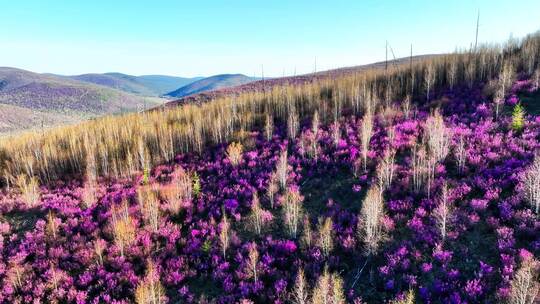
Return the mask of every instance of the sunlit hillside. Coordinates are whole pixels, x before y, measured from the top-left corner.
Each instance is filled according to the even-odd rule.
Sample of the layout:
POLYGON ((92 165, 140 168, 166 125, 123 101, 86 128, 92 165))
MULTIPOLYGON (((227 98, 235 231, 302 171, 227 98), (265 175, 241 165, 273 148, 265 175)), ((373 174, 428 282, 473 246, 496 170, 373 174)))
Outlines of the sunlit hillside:
POLYGON ((503 303, 538 303, 540 242, 540 37, 538 33, 500 45, 479 46, 455 53, 358 70, 305 81, 238 91, 195 103, 184 102, 150 111, 98 118, 77 124, 0 139, 0 166, 3 190, 0 199, 0 303, 48 302, 53 303, 503 303))

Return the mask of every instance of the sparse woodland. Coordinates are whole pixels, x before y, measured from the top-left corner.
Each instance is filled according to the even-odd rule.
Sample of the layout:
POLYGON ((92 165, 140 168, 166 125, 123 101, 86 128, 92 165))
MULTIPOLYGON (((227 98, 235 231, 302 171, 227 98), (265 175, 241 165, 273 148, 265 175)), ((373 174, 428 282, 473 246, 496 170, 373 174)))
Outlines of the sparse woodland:
POLYGON ((530 110, 540 105, 522 103, 521 96, 538 95, 540 68, 540 33, 522 39, 406 64, 294 86, 283 86, 195 104, 126 115, 106 117, 75 125, 0 139, 0 166, 3 190, 0 199, 0 303, 6 303, 130 303, 422 303, 535 303, 539 301, 540 243, 540 115, 530 110))

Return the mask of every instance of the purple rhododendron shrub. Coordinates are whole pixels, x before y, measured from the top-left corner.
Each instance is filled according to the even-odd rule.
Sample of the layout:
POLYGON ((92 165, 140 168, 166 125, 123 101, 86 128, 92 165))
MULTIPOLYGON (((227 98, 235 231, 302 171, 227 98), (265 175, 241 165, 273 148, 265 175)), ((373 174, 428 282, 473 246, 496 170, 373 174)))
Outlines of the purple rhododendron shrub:
MULTIPOLYGON (((83 184, 75 181, 42 188, 38 206, 29 208, 16 196, 6 193, 2 196, 0 223, 0 303, 121 303, 142 302, 150 295, 159 303, 294 303, 298 293, 300 272, 307 286, 325 286, 323 278, 342 289, 343 301, 353 303, 382 303, 406 298, 414 290, 416 301, 424 303, 496 303, 510 299, 521 264, 540 257, 540 219, 527 201, 524 176, 540 147, 540 119, 530 115, 519 133, 512 129, 509 114, 495 119, 492 104, 481 94, 482 86, 477 84, 432 92, 431 99, 446 100, 440 107, 440 122, 429 105, 420 103, 408 117, 400 112, 388 117, 380 113, 374 114, 366 161, 363 160, 362 128, 365 117, 346 112, 337 122, 321 122, 315 133, 310 121, 301 121, 297 138, 288 138, 287 125, 276 123, 270 141, 260 129, 250 133, 243 146, 235 146, 238 154, 232 163, 226 145, 214 146, 202 152, 177 155, 173 161, 153 168, 146 182, 142 178, 99 181, 95 203, 85 205, 83 184), (433 163, 429 157, 435 148, 441 156, 433 163)), ((529 88, 527 79, 515 82, 506 103, 509 107, 517 103, 520 92, 529 88)))

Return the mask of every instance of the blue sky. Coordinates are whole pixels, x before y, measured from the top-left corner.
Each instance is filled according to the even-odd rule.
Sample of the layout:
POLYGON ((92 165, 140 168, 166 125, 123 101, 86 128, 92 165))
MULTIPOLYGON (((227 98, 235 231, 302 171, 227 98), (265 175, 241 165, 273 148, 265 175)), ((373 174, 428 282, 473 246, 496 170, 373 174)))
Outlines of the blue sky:
POLYGON ((66 74, 114 71, 138 75, 145 74, 165 74, 183 76, 209 75, 223 73, 243 73, 249 75, 260 75, 263 64, 266 76, 277 76, 313 72, 316 57, 318 70, 361 64, 384 60, 385 39, 389 41, 397 57, 408 56, 411 42, 414 54, 437 53, 452 51, 457 47, 468 47, 474 40, 477 10, 480 9, 479 42, 504 42, 512 33, 515 38, 540 29, 540 1, 457 0, 451 1, 378 1, 374 0, 326 1, 283 0, 279 1, 204 1, 135 1, 67 0, 63 1, 20 0, 3 2, 0 7, 0 66, 11 66, 39 72, 66 74))

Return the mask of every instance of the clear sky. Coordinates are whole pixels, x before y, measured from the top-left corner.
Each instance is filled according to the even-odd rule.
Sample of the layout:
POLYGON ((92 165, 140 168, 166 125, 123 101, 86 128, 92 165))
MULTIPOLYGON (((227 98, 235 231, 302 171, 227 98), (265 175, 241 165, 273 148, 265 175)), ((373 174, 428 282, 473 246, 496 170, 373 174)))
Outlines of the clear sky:
POLYGON ((540 29, 540 0, 513 1, 491 0, 417 1, 397 0, 393 1, 361 0, 342 1, 288 0, 260 1, 254 0, 192 1, 80 0, 17 0, 0 3, 0 66, 11 66, 38 72, 73 74, 114 71, 137 75, 146 74, 163 74, 183 76, 207 76, 220 73, 241 73, 260 76, 262 64, 266 76, 275 76, 313 72, 316 57, 317 70, 362 64, 384 60, 385 40, 389 41, 397 57, 408 56, 411 42, 415 54, 451 52, 457 47, 468 47, 474 41, 477 11, 480 10, 479 42, 503 42, 511 35, 517 38, 540 29))

